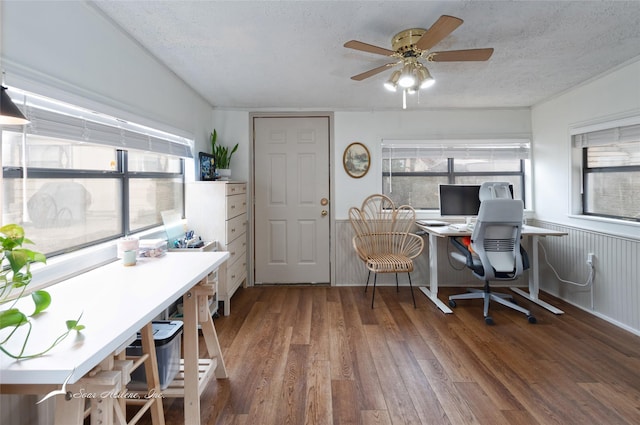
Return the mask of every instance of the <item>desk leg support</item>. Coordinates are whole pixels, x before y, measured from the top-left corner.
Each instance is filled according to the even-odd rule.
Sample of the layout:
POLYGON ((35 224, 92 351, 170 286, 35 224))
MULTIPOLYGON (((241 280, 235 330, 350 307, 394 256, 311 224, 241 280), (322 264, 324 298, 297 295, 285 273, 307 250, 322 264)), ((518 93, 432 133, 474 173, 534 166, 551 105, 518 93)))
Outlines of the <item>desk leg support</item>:
POLYGON ((222 350, 220 347, 220 343, 218 340, 218 335, 209 311, 209 295, 213 294, 205 290, 209 288, 199 286, 195 288, 198 293, 198 304, 200 307, 198 311, 198 320, 202 333, 209 357, 215 357, 216 361, 215 375, 217 379, 224 379, 230 377, 227 373, 227 368, 222 357, 222 350))
POLYGON ((160 389, 160 382, 158 368, 157 358, 155 354, 155 343, 153 333, 152 323, 149 323, 141 329, 141 336, 143 351, 150 354, 145 361, 145 368, 146 380, 149 391, 148 395, 150 396, 147 402, 151 404, 152 425, 165 425, 163 406, 160 389))
POLYGON ((539 299, 539 249, 538 251, 539 236, 535 235, 531 235, 532 245, 531 251, 532 255, 531 267, 529 271, 529 293, 528 293, 517 287, 510 287, 511 290, 521 296, 550 311, 555 314, 563 314, 563 311, 551 305, 544 301, 539 299))
POLYGON ((90 373, 74 384, 66 387, 71 394, 84 394, 88 397, 73 397, 69 400, 59 397, 56 401, 54 425, 79 425, 84 423, 85 402, 90 399, 90 425, 96 425, 113 424, 126 425, 125 417, 115 397, 123 391, 122 376, 121 371, 113 370, 106 370, 94 374, 90 373))
POLYGON ((438 274, 437 270, 438 266, 437 245, 438 237, 430 233, 429 236, 429 288, 423 286, 419 288, 442 312, 449 314, 453 311, 438 298, 438 274))
POLYGON ((60 397, 60 399, 56 401, 54 425, 70 425, 75 424, 79 425, 83 424, 84 418, 84 405, 86 400, 82 398, 73 398, 67 401, 60 397))
POLYGON ((184 295, 183 302, 184 313, 183 318, 184 324, 183 328, 184 346, 184 412, 185 424, 200 425, 200 405, 198 385, 199 380, 198 367, 199 360, 198 343, 198 335, 197 318, 198 312, 197 297, 193 289, 184 295))

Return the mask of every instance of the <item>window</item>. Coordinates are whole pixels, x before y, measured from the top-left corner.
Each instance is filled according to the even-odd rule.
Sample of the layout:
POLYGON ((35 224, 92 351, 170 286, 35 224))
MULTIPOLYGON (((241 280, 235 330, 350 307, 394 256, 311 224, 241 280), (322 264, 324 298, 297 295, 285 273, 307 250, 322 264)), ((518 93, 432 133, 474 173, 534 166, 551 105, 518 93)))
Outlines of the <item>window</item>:
POLYGON ((464 141, 382 142, 382 173, 383 193, 392 198, 398 205, 407 204, 417 209, 432 210, 439 210, 439 193, 438 188, 440 184, 480 184, 485 181, 506 181, 514 185, 514 197, 525 200, 525 178, 529 165, 529 140, 500 140, 484 141, 464 141))
POLYGON ((136 125, 30 94, 21 93, 13 98, 32 122, 24 127, 3 127, 1 132, 3 177, 2 182, 2 223, 21 223, 38 250, 50 256, 126 235, 162 224, 161 211, 168 210, 184 211, 184 157, 191 156, 190 140, 136 125))
POLYGON ((576 134, 573 137, 574 148, 581 149, 582 157, 582 214, 634 221, 640 222, 640 124, 633 124, 576 134))

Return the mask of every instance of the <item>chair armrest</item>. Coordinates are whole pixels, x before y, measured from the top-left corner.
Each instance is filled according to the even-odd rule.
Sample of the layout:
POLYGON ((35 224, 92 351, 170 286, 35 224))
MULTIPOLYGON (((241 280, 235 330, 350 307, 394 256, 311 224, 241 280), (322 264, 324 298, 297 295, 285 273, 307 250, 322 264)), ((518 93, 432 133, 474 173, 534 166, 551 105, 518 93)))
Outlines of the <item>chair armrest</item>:
POLYGON ((408 257, 413 259, 419 256, 422 252, 424 248, 424 238, 418 235, 412 233, 406 234, 407 240, 406 238, 405 244, 402 251, 408 257))

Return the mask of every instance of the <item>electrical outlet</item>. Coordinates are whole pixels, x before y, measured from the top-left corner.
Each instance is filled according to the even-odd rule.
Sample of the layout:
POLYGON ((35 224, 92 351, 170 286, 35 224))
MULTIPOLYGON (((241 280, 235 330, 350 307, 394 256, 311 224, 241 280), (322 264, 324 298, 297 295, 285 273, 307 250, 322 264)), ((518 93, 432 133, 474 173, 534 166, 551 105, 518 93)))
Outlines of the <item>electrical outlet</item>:
POLYGON ((587 258, 587 264, 592 265, 594 260, 595 254, 591 253, 588 253, 587 258))

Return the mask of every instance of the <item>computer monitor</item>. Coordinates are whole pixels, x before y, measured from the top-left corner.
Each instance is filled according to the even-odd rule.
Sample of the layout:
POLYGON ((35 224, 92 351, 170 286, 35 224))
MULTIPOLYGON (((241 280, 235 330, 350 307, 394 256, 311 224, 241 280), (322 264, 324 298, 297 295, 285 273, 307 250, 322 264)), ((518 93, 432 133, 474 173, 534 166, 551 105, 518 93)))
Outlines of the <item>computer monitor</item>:
MULTIPOLYGON (((480 201, 479 197, 480 185, 468 185, 442 184, 439 186, 440 206, 440 212, 441 216, 449 216, 472 217, 477 216, 480 206, 480 201)), ((512 198, 513 196, 513 185, 509 185, 512 198)))
POLYGON ((477 216, 480 206, 479 193, 480 185, 464 185, 442 184, 439 186, 440 208, 440 216, 457 216, 466 217, 477 216))

